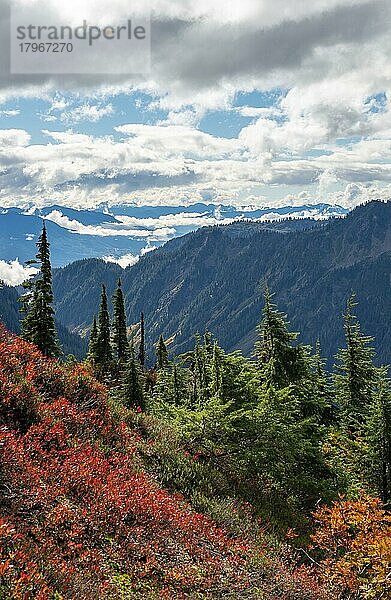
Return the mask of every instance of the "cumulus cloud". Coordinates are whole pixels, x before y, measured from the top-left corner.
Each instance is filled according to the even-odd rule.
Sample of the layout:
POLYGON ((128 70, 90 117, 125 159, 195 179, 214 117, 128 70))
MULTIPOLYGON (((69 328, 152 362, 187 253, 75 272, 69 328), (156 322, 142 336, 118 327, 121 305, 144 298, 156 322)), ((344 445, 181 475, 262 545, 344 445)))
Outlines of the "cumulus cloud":
MULTIPOLYGON (((265 89, 306 85, 334 75, 356 71, 364 74, 370 63, 377 59, 378 80, 389 62, 390 52, 389 25, 390 6, 388 0, 319 0, 310 4, 302 0, 290 4, 285 0, 260 2, 247 0, 238 6, 230 6, 224 1, 190 3, 184 0, 173 3, 166 0, 152 0, 152 71, 144 77, 75 75, 57 77, 36 75, 12 77, 7 72, 8 58, 5 51, 0 57, 0 76, 4 98, 22 94, 48 95, 50 90, 67 89, 96 96, 97 91, 103 94, 139 89, 153 91, 160 99, 160 105, 174 109, 188 105, 215 107, 227 106, 238 89, 265 89), (336 51, 340 58, 336 60, 336 51)), ((93 21, 107 19, 113 22, 129 16, 129 4, 123 0, 110 3, 110 7, 97 0, 78 2, 76 10, 72 2, 63 5, 47 0, 48 11, 61 13, 61 18, 75 22, 81 14, 90 15, 93 21)), ((0 38, 6 40, 8 35, 7 0, 0 0, 0 38)), ((118 47, 118 57, 114 48, 110 60, 112 65, 123 60, 122 48, 118 47)))
POLYGON ((30 141, 31 137, 29 133, 23 130, 11 129, 6 130, 0 130, 0 145, 5 151, 9 147, 24 147, 28 145, 30 141))
MULTIPOLYGON (((81 208, 98 206, 101 202, 109 205, 127 203, 186 205, 211 200, 216 204, 251 204, 258 194, 259 202, 264 202, 265 186, 297 186, 297 194, 304 188, 317 188, 316 199, 328 191, 325 180, 331 173, 340 186, 358 181, 379 182, 379 188, 391 180, 391 138, 373 135, 344 145, 337 145, 334 140, 326 144, 324 130, 320 123, 301 127, 262 118, 243 128, 237 138, 226 139, 202 132, 193 127, 173 125, 168 126, 127 124, 116 128, 122 139, 116 140, 109 136, 96 137, 70 131, 46 132, 52 142, 45 145, 30 144, 28 132, 17 130, 0 130, 0 175, 1 179, 0 198, 2 206, 34 202, 40 205, 57 203, 81 208), (320 138, 324 142, 315 144, 320 138)), ((88 235, 113 235, 106 227, 101 230, 91 229, 76 222, 68 222, 63 215, 55 214, 49 218, 71 230, 88 235)), ((162 229, 155 234, 161 237, 169 235, 176 224, 168 218, 158 224, 145 222, 145 227, 161 225, 162 229)), ((115 235, 129 235, 129 230, 121 232, 120 226, 115 235)), ((386 113, 377 113, 384 123, 386 113)), ((132 223, 128 221, 125 226, 131 227, 132 223)), ((139 231, 138 236, 148 235, 139 231)), ((204 223, 199 215, 199 224, 204 223)), ((185 215, 183 225, 187 224, 185 215)))
POLYGON ((12 286, 16 286, 21 284, 28 279, 37 273, 39 271, 37 269, 31 266, 25 266, 19 263, 18 259, 8 262, 0 260, 0 281, 8 285, 12 286))
MULTIPOLYGON (((245 204, 264 201, 266 189, 275 204, 290 196, 293 187, 308 194, 309 202, 335 198, 334 194, 342 194, 342 202, 354 204, 375 186, 381 196, 391 180, 391 47, 390 24, 391 6, 388 0, 296 0, 292 3, 285 0, 243 0, 239 3, 203 0, 193 3, 186 1, 152 0, 152 70, 143 77, 74 75, 58 77, 23 75, 11 78, 6 68, 8 57, 0 52, 0 101, 21 96, 42 98, 51 104, 43 119, 74 130, 45 133, 48 142, 31 144, 30 132, 13 129, 0 131, 1 204, 53 201, 80 207, 105 203, 188 204, 200 201, 245 204), (113 98, 122 92, 130 103, 130 93, 139 90, 149 95, 149 124, 119 123, 113 98), (203 116, 215 108, 234 115, 243 129, 233 137, 223 137, 201 131, 203 116), (238 92, 273 91, 273 106, 234 106, 238 92), (98 122, 105 117, 117 118, 109 135, 94 136, 77 133, 77 126, 98 122), (348 186, 364 185, 359 194, 344 194, 348 186), (165 116, 153 123, 153 110, 165 111, 165 116), (274 189, 282 187, 277 198, 274 189)), ((128 16, 129 2, 116 0, 109 5, 102 0, 72 1, 65 4, 47 0, 49 12, 61 12, 62 18, 74 22, 83 14, 114 22, 128 16)), ((0 0, 0 39, 7 40, 7 1, 0 0)), ((112 63, 122 59, 113 48, 112 63)), ((73 231, 81 233, 79 225, 72 224, 73 231)), ((162 227, 172 229, 167 221, 162 227)))

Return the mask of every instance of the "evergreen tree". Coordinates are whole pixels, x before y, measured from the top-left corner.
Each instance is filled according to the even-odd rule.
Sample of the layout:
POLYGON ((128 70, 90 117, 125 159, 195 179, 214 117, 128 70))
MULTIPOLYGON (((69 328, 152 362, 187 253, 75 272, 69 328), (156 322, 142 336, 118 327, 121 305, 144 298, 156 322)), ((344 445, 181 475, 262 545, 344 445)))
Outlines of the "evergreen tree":
POLYGON ((87 358, 95 362, 98 356, 98 330, 96 316, 93 317, 93 323, 91 328, 89 342, 88 353, 87 358))
POLYGON ((357 304, 354 293, 347 301, 344 324, 346 342, 346 347, 336 355, 339 362, 336 366, 337 374, 334 378, 336 391, 336 400, 342 410, 342 418, 345 429, 351 433, 356 433, 362 431, 364 423, 369 414, 379 382, 380 371, 373 364, 375 353, 371 346, 373 338, 363 335, 360 328, 360 324, 352 311, 357 304))
POLYGON ((267 287, 265 293, 265 302, 262 321, 258 327, 259 337, 256 347, 262 381, 268 387, 272 386, 278 389, 283 388, 298 381, 309 374, 308 348, 301 345, 293 346, 292 342, 298 337, 297 333, 289 332, 288 327, 289 323, 284 314, 278 311, 276 305, 272 303, 272 297, 267 287))
POLYGON ((365 430, 365 440, 367 444, 366 463, 367 476, 368 482, 372 489, 372 493, 378 494, 385 505, 389 503, 391 499, 391 395, 390 384, 386 377, 386 369, 382 369, 381 380, 378 392, 375 396, 370 412, 367 418, 365 430))
POLYGON ((218 396, 220 392, 222 385, 222 363, 220 355, 219 348, 217 342, 213 346, 213 351, 211 367, 211 379, 210 386, 211 392, 214 396, 218 396))
POLYGON ((161 334, 158 342, 156 346, 157 367, 158 371, 164 369, 168 364, 168 352, 162 336, 161 334))
POLYGON ((25 284, 26 293, 21 299, 25 317, 22 322, 22 337, 27 340, 35 344, 45 356, 53 358, 60 355, 61 351, 58 343, 54 317, 51 262, 50 261, 50 245, 48 240, 46 227, 44 223, 42 231, 37 243, 38 251, 36 257, 36 261, 29 261, 29 264, 38 264, 40 271, 38 277, 30 281, 25 284))
POLYGON ((174 363, 172 374, 172 397, 175 405, 179 406, 181 402, 184 403, 187 396, 187 389, 183 382, 178 366, 174 363))
POLYGON ((325 369, 326 361, 322 358, 321 351, 320 342, 318 338, 315 347, 315 354, 311 357, 312 367, 312 372, 310 376, 310 389, 313 396, 316 401, 316 407, 318 411, 318 415, 322 424, 329 426, 336 418, 336 409, 333 403, 333 393, 330 382, 325 369))
POLYGON ((108 310, 107 295, 105 285, 102 285, 101 302, 98 317, 98 331, 96 349, 96 362, 101 365, 104 365, 108 363, 112 360, 112 352, 110 336, 110 318, 108 310))
POLYGON ((138 359, 140 364, 144 369, 145 363, 145 329, 144 314, 142 311, 140 319, 140 343, 139 348, 138 359))
POLYGON ((193 378, 193 392, 192 394, 194 407, 202 408, 207 403, 209 395, 209 388, 208 390, 209 379, 207 367, 208 361, 209 341, 206 345, 201 343, 201 339, 197 335, 194 351, 192 354, 192 361, 191 366, 193 378))
POLYGON ((141 408, 144 412, 145 408, 145 396, 143 386, 143 377, 140 366, 136 360, 133 344, 131 344, 128 354, 128 359, 124 366, 119 387, 117 393, 118 398, 127 408, 141 408))
POLYGON ((157 381, 154 387, 151 399, 153 412, 161 417, 171 419, 175 414, 177 408, 187 406, 189 398, 189 379, 187 370, 181 368, 176 364, 171 363, 164 369, 158 371, 157 376, 157 381))
POLYGON ((113 317, 113 346, 116 359, 120 362, 122 362, 126 360, 129 347, 127 336, 127 332, 125 308, 121 280, 119 280, 117 289, 113 297, 114 316, 113 317))

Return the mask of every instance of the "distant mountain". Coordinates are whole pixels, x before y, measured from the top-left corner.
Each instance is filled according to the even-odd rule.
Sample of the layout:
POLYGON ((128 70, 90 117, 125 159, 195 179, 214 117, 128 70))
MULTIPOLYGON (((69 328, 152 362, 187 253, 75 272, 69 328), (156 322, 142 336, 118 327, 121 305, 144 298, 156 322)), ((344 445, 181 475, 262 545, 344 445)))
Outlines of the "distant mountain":
POLYGON ((303 217, 326 218, 345 215, 349 211, 340 206, 321 203, 312 205, 288 206, 275 208, 269 207, 260 208, 242 207, 211 204, 197 203, 186 207, 182 206, 148 206, 126 205, 115 205, 109 208, 103 205, 99 208, 106 210, 110 214, 119 216, 124 215, 137 218, 158 218, 161 216, 176 215, 182 213, 186 213, 190 214, 194 213, 218 216, 220 218, 236 219, 242 217, 250 219, 258 219, 269 215, 278 218, 294 217, 298 218, 303 217))
MULTIPOLYGON (((82 235, 71 231, 51 221, 47 221, 47 227, 51 246, 52 262, 53 266, 58 267, 68 264, 81 258, 88 257, 121 256, 128 253, 138 255, 146 243, 144 238, 116 236, 88 235, 82 235)), ((35 256, 37 239, 42 229, 42 218, 35 215, 25 215, 15 211, 0 214, 0 259, 10 261, 18 258, 21 263, 35 256)))
POLYGON ((293 217, 298 219, 290 228, 312 227, 316 222, 309 219, 325 219, 346 214, 347 210, 340 207, 323 204, 293 207, 246 209, 230 206, 198 203, 191 206, 157 207, 127 205, 108 207, 103 205, 95 210, 76 210, 72 208, 54 205, 43 208, 30 207, 28 210, 17 208, 0 209, 0 260, 10 261, 16 259, 23 262, 35 256, 35 243, 42 227, 42 217, 48 221, 48 228, 51 244, 53 266, 60 267, 85 258, 107 258, 111 260, 123 259, 124 264, 132 264, 138 256, 151 248, 159 247, 167 240, 197 230, 200 226, 241 219, 255 220, 259 219, 276 221, 282 218, 293 217))
MULTIPOLYGON (((16 287, 0 286, 0 322, 4 324, 9 331, 20 334, 20 314, 19 291, 16 287)), ((61 323, 57 322, 56 324, 58 336, 65 356, 71 354, 75 355, 77 358, 81 359, 85 357, 87 349, 87 341, 76 334, 71 332, 61 323)))
POLYGON ((288 221, 277 224, 242 222, 224 226, 206 227, 170 242, 141 258, 137 264, 124 270, 113 264, 87 260, 73 264, 54 273, 54 285, 59 319, 70 329, 87 329, 98 306, 101 281, 105 282, 111 295, 119 274, 122 278, 128 315, 131 323, 137 322, 141 311, 145 312, 149 343, 149 356, 152 361, 153 345, 160 334, 171 341, 171 351, 182 352, 189 349, 194 332, 212 331, 228 351, 238 348, 250 355, 256 337, 255 328, 261 316, 263 288, 267 282, 280 308, 289 314, 293 330, 302 331, 301 341, 313 344, 319 336, 325 356, 330 360, 343 342, 343 326, 341 317, 347 297, 355 289, 360 304, 357 310, 364 331, 375 336, 379 360, 391 363, 391 203, 372 202, 356 209, 345 218, 331 221, 311 229, 291 231, 288 221))
POLYGON ((16 333, 20 333, 20 324, 19 326, 20 314, 19 310, 20 306, 18 299, 19 297, 18 289, 6 286, 0 284, 0 320, 6 327, 10 331, 16 333))
POLYGON ((35 209, 34 214, 45 217, 56 211, 60 213, 71 220, 76 221, 86 226, 94 226, 107 224, 109 223, 118 224, 117 218, 109 214, 92 210, 79 210, 57 205, 52 206, 40 209, 35 209))

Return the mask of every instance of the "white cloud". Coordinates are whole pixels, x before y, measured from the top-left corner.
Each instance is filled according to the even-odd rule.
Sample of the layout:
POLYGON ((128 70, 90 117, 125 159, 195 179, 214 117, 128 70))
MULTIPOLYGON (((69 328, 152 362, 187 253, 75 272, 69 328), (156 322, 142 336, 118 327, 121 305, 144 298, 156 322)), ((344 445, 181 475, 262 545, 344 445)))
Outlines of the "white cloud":
POLYGON ((175 234, 175 229, 166 227, 155 228, 153 231, 140 229, 132 229, 114 228, 111 226, 103 226, 85 225, 76 220, 70 219, 57 210, 54 210, 45 216, 45 219, 51 221, 64 228, 77 234, 84 235, 90 235, 106 237, 124 237, 151 237, 164 239, 175 234))
MULTIPOLYGON (((389 27, 390 5, 387 0, 320 0, 310 3, 306 0, 291 2, 284 0, 243 0, 239 3, 228 3, 224 0, 190 2, 186 0, 152 0, 153 54, 151 75, 141 79, 133 77, 95 77, 75 76, 58 78, 45 76, 9 78, 6 52, 0 61, 0 71, 4 98, 18 95, 48 97, 49 92, 58 96, 58 90, 69 90, 86 97, 96 97, 100 94, 108 95, 137 89, 155 93, 157 105, 177 111, 185 107, 210 108, 229 108, 237 91, 302 88, 340 76, 348 80, 353 73, 362 88, 370 82, 378 82, 377 91, 383 89, 389 81, 391 44, 389 27)), ((129 16, 129 3, 124 0, 107 3, 95 0, 61 3, 46 0, 47 12, 60 13, 62 19, 79 23, 82 14, 90 16, 93 21, 116 21, 129 16)), ((0 33, 4 39, 8 26, 6 15, 8 0, 3 0, 0 6, 0 33)), ((113 50, 110 59, 113 64, 124 59, 113 50)), ((28 11, 34 5, 28 0, 23 0, 28 11)), ((139 2, 143 7, 150 3, 139 2)), ((136 9, 134 1, 130 10, 136 9)))
MULTIPOLYGON (((298 196, 303 189, 318 188, 312 195, 313 201, 324 194, 323 202, 335 188, 330 184, 325 188, 325 181, 331 175, 341 188, 349 183, 378 181, 379 189, 391 180, 391 139, 375 136, 353 141, 345 146, 334 143, 313 145, 317 129, 315 123, 305 126, 281 123, 262 118, 242 130, 238 138, 229 139, 217 137, 187 126, 160 126, 127 124, 116 128, 125 136, 117 142, 110 136, 97 137, 71 132, 45 132, 52 140, 46 145, 29 145, 29 133, 19 130, 0 130, 0 174, 1 178, 0 201, 3 206, 38 204, 42 206, 56 203, 82 208, 93 207, 103 203, 110 205, 122 203, 184 205, 208 201, 218 204, 253 204, 256 197, 261 204, 265 202, 265 196, 271 198, 269 204, 275 202, 274 186, 281 186, 280 198, 284 196, 284 186, 296 186, 298 196), (307 147, 312 151, 317 146, 319 153, 312 155, 301 155, 307 147), (296 126, 297 136, 292 134, 296 126)), ((198 221, 189 222, 189 215, 165 218, 158 223, 146 221, 142 226, 163 228, 155 234, 161 237, 170 234, 181 218, 184 225, 204 224, 202 215, 194 216, 198 221)), ((55 214, 51 218, 74 232, 90 235, 113 235, 109 228, 89 229, 81 224, 68 222, 62 214, 55 214)), ((130 235, 128 228, 133 223, 124 221, 127 227, 118 228, 115 235, 130 235)), ((138 236, 147 236, 151 233, 137 231, 138 236)), ((378 113, 379 118, 385 119, 385 113, 378 113)))
POLYGON ((0 117, 12 117, 17 116, 20 114, 20 110, 18 109, 7 109, 3 110, 0 110, 0 117))
POLYGON ((257 117, 264 117, 264 118, 280 116, 283 114, 280 109, 276 107, 260 107, 244 106, 237 109, 240 114, 244 117, 254 118, 257 117))
POLYGON ((130 253, 129 253, 120 257, 110 256, 106 256, 102 258, 105 262, 108 262, 117 264, 122 268, 124 269, 129 266, 133 265, 137 263, 139 259, 139 257, 130 253))
POLYGON ((29 133, 23 130, 12 129, 0 130, 0 149, 2 146, 5 151, 9 147, 23 147, 28 146, 30 141, 31 137, 29 133))
POLYGON ((141 249, 140 255, 143 256, 148 253, 152 251, 157 249, 157 246, 149 245, 147 245, 147 246, 141 249))
POLYGON ((16 259, 8 263, 0 259, 0 280, 6 284, 12 286, 16 286, 21 284, 39 271, 37 269, 31 266, 25 266, 19 263, 20 262, 16 259))
POLYGON ((157 249, 157 246, 153 246, 149 242, 148 245, 141 249, 140 255, 134 255, 130 253, 124 255, 120 257, 111 256, 107 256, 103 257, 104 261, 113 263, 118 264, 121 268, 125 269, 130 266, 132 266, 138 262, 140 257, 145 255, 153 250, 157 249))
POLYGON ((169 125, 161 126, 134 124, 125 124, 115 128, 116 131, 130 137, 130 140, 126 142, 131 146, 137 146, 168 157, 173 156, 190 156, 208 158, 229 155, 238 148, 237 140, 217 137, 185 125, 169 125))
POLYGON ((187 212, 160 216, 157 218, 142 218, 123 216, 117 216, 116 218, 123 223, 129 226, 137 226, 155 228, 175 228, 180 226, 197 228, 210 225, 221 224, 227 224, 233 221, 230 219, 221 219, 217 211, 214 217, 205 214, 197 213, 185 213, 187 212))
POLYGON ((67 123, 78 123, 84 121, 92 122, 96 122, 103 118, 114 114, 114 110, 112 104, 108 104, 105 106, 94 105, 88 104, 84 104, 61 114, 60 120, 67 123))

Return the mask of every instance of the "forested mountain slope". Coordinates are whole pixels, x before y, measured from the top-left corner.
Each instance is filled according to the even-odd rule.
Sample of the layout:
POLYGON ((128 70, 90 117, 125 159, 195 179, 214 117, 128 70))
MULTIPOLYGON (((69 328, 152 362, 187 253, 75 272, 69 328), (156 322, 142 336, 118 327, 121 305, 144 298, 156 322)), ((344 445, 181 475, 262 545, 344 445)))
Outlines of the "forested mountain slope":
POLYGON ((211 330, 228 351, 239 347, 248 355, 252 350, 255 326, 259 319, 262 307, 262 292, 267 282, 281 308, 288 313, 293 328, 302 332, 302 341, 313 344, 319 335, 324 355, 331 360, 342 341, 343 331, 340 317, 348 295, 355 289, 359 303, 357 311, 364 331, 376 336, 379 360, 391 363, 391 280, 391 203, 373 202, 356 209, 345 218, 332 221, 323 226, 303 231, 284 233, 261 229, 257 223, 237 223, 226 226, 202 228, 196 232, 171 241, 161 248, 141 258, 137 264, 122 271, 118 266, 97 261, 82 261, 54 272, 54 287, 58 319, 70 328, 88 327, 97 309, 101 282, 106 283, 109 293, 113 293, 116 280, 121 275, 126 299, 126 308, 131 322, 137 322, 141 311, 145 312, 150 360, 152 360, 152 345, 162 333, 167 340, 173 338, 170 348, 178 353, 187 350, 195 331, 211 330))
MULTIPOLYGON (((20 311, 19 292, 18 288, 2 285, 0 288, 0 322, 4 324, 8 330, 18 334, 20 333, 20 321, 21 315, 20 311)), ((85 356, 87 348, 86 340, 68 330, 67 327, 57 321, 56 326, 59 339, 65 356, 72 354, 81 360, 85 356)))

